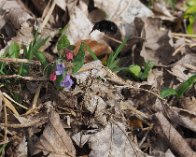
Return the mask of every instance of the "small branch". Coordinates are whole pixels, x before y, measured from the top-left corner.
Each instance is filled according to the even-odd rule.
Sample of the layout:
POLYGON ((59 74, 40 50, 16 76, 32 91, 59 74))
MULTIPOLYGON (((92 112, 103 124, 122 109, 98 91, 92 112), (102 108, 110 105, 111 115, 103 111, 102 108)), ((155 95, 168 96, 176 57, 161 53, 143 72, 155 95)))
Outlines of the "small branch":
POLYGON ((6 93, 3 92, 3 96, 7 99, 14 103, 18 106, 26 110, 28 110, 28 108, 21 104, 17 102, 13 99, 6 93))
POLYGON ((31 81, 44 81, 49 80, 44 77, 40 77, 26 76, 22 76, 14 74, 15 75, 0 75, 0 79, 7 79, 14 78, 26 80, 31 81))
MULTIPOLYGON (((4 122, 6 126, 8 123, 7 114, 7 109, 5 103, 4 105, 4 122)), ((7 127, 5 127, 4 130, 4 141, 8 141, 7 138, 7 131, 8 133, 7 127)))
POLYGON ((187 37, 192 38, 196 38, 196 35, 192 34, 188 34, 178 33, 171 33, 172 36, 187 37))
POLYGON ((19 124, 8 124, 0 123, 0 127, 4 127, 17 128, 25 128, 37 125, 38 124, 42 124, 46 122, 47 122, 48 117, 42 117, 42 118, 35 120, 30 121, 29 123, 19 124))
POLYGON ((31 64, 40 65, 42 64, 38 61, 25 59, 11 58, 0 58, 0 62, 11 63, 24 63, 31 64))

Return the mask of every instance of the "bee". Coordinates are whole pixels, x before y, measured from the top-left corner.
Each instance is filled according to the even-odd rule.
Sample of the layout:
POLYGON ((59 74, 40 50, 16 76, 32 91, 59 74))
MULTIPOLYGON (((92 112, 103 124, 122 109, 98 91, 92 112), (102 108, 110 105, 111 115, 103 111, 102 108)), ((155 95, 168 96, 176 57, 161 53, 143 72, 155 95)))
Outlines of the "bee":
POLYGON ((116 34, 118 31, 118 27, 117 26, 114 22, 107 20, 103 20, 101 21, 100 21, 96 23, 95 24, 93 27, 91 32, 89 33, 91 33, 95 30, 100 30, 98 31, 102 32, 110 34, 116 34))

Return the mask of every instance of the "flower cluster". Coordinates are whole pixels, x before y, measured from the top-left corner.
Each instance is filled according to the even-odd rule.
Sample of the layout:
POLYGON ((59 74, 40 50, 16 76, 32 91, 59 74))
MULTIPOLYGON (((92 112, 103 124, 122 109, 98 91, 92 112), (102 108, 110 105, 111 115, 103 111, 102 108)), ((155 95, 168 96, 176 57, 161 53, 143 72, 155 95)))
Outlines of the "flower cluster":
MULTIPOLYGON (((52 72, 49 77, 49 80, 55 82, 61 87, 63 87, 67 89, 70 89, 74 82, 73 81, 71 78, 70 74, 67 74, 66 70, 65 65, 64 63, 58 61, 58 63, 56 63, 55 69, 56 70, 52 72)), ((66 60, 68 61, 72 61, 73 59, 73 54, 70 50, 66 50, 66 60)))

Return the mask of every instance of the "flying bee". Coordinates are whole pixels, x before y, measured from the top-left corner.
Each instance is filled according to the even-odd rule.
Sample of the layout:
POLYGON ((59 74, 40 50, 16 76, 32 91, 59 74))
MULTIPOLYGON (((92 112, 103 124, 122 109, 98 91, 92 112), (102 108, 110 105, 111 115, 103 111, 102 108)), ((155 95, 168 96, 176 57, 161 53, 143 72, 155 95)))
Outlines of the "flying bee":
POLYGON ((95 24, 93 27, 91 32, 89 33, 91 33, 95 30, 100 30, 98 31, 106 33, 111 34, 116 34, 118 32, 118 28, 116 24, 114 22, 106 20, 101 20, 103 21, 100 21, 96 23, 95 24))

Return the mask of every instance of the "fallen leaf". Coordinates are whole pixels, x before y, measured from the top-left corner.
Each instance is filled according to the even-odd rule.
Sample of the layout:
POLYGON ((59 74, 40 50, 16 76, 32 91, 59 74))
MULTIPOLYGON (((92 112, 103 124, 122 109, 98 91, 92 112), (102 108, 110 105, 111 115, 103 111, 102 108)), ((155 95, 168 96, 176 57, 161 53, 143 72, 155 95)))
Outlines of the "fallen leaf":
POLYGON ((157 133, 160 134, 161 137, 164 137, 167 142, 169 142, 169 143, 171 147, 179 156, 188 157, 196 156, 196 153, 192 150, 188 144, 179 133, 171 124, 161 112, 159 112, 155 114, 156 123, 158 124, 157 129, 157 133))
MULTIPOLYGON (((79 49, 82 42, 84 42, 94 53, 97 57, 104 55, 109 54, 110 51, 111 53, 111 49, 107 44, 103 43, 100 43, 94 40, 86 39, 88 40, 79 41, 75 44, 74 55, 77 55, 79 49)), ((93 60, 92 59, 92 57, 86 48, 85 49, 85 58, 86 62, 93 60)))
POLYGON ((195 72, 194 70, 190 71, 189 70, 187 74, 188 67, 187 69, 186 65, 188 65, 186 64, 191 65, 196 67, 196 54, 192 53, 188 53, 183 57, 177 62, 176 62, 169 73, 175 76, 176 76, 177 79, 181 82, 183 82, 193 75, 194 71, 195 72))
POLYGON ((33 154, 37 154, 41 152, 43 152, 46 156, 46 154, 50 156, 47 157, 74 157, 76 156, 75 147, 74 147, 70 137, 69 136, 64 129, 59 116, 55 111, 51 111, 49 119, 49 122, 44 131, 39 141, 35 144, 35 148, 34 149, 33 154))
POLYGON ((140 55, 146 60, 144 61, 151 61, 156 65, 167 65, 171 63, 175 60, 175 57, 172 57, 172 53, 174 52, 174 48, 171 46, 169 42, 170 38, 167 30, 160 30, 160 21, 157 19, 148 18, 144 20, 145 25, 144 27, 145 37, 145 41, 140 55))
POLYGON ((97 157, 106 157, 110 156, 115 157, 123 157, 127 156, 136 157, 145 157, 149 156, 145 154, 140 150, 138 148, 129 138, 126 134, 125 130, 125 126, 121 123, 113 124, 115 123, 108 123, 106 127, 104 129, 97 133, 91 136, 91 137, 89 140, 89 146, 91 150, 90 155, 88 156, 97 157))

